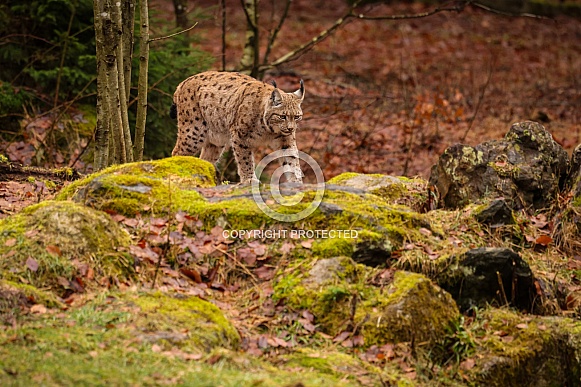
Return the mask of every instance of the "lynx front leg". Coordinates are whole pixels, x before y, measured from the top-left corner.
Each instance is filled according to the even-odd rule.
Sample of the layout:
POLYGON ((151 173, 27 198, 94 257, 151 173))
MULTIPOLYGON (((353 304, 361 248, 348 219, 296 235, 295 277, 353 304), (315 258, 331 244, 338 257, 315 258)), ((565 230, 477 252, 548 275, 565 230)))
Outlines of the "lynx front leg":
POLYGON ((255 167, 254 162, 254 156, 249 146, 245 144, 238 138, 234 136, 232 143, 232 149, 237 164, 239 177, 242 184, 248 184, 257 179, 254 171, 255 167))
POLYGON ((289 154, 281 160, 282 165, 284 169, 287 181, 292 182, 298 182, 302 183, 303 174, 300 167, 300 161, 298 153, 298 149, 296 145, 296 140, 294 132, 292 135, 282 137, 280 141, 280 148, 289 154))

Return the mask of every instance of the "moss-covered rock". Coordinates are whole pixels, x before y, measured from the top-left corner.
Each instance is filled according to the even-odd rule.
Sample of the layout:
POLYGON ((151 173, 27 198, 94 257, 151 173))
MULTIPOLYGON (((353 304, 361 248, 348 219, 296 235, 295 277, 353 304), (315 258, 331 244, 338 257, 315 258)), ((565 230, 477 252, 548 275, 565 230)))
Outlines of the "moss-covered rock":
POLYGON ((358 264, 346 257, 329 258, 309 262, 305 261, 297 264, 286 273, 281 273, 275 287, 274 299, 284 299, 287 306, 293 309, 307 309, 314 314, 317 324, 328 334, 337 335, 350 324, 354 324, 362 329, 366 345, 379 345, 391 342, 411 341, 413 339, 424 341, 433 341, 445 335, 446 329, 450 323, 459 318, 458 308, 450 295, 421 274, 397 271, 393 282, 384 290, 365 284, 373 271, 365 266, 358 264))
MULTIPOLYGON (((273 365, 262 359, 250 356, 236 349, 240 339, 236 331, 217 307, 196 297, 181 297, 154 293, 126 292, 122 293, 104 293, 63 310, 50 310, 14 327, 0 330, 0 385, 158 385, 227 386, 231 387, 251 385, 270 387, 302 384, 309 386, 354 386, 359 385, 349 372, 352 368, 343 370, 340 364, 329 368, 313 367, 313 363, 299 361, 297 356, 289 360, 289 366, 273 365)), ((366 369, 353 360, 352 367, 357 367, 359 374, 366 369)), ((337 354, 332 359, 346 359, 347 355, 337 354)), ((382 380, 376 376, 374 380, 382 380)))
POLYGON ((178 346, 189 351, 201 351, 206 352, 216 347, 227 348, 236 348, 240 340, 239 334, 218 308, 209 302, 196 297, 172 297, 158 292, 142 295, 129 295, 122 298, 130 300, 139 307, 139 313, 133 325, 139 332, 138 337, 142 340, 155 343, 165 343, 178 346))
POLYGON ((0 279, 31 285, 37 288, 49 288, 61 296, 67 289, 82 290, 82 286, 102 280, 115 282, 132 276, 134 272, 133 259, 118 250, 129 245, 129 236, 107 214, 70 202, 56 202, 48 201, 27 208, 19 214, 0 220, 0 279))
POLYGON ((507 133, 503 141, 489 141, 473 147, 467 145, 457 144, 447 149, 431 171, 430 181, 438 190, 440 197, 440 206, 446 208, 459 208, 483 198, 504 197, 511 208, 516 209, 531 206, 537 209, 549 208, 556 197, 568 172, 568 156, 566 151, 554 141, 550 133, 540 124, 526 121, 514 124, 507 133))
POLYGON ((419 178, 412 179, 405 177, 396 177, 387 175, 375 174, 361 174, 348 172, 339 175, 331 179, 326 183, 329 185, 337 185, 356 189, 385 198, 392 203, 405 205, 417 211, 419 211, 424 208, 428 200, 427 182, 419 178))
POLYGON ((539 317, 525 316, 506 309, 494 309, 485 310, 478 325, 482 327, 476 331, 478 345, 476 365, 466 378, 476 385, 499 386, 572 386, 581 384, 581 323, 569 319, 557 317, 539 317))
POLYGON ((394 280, 384 293, 376 291, 372 298, 362 301, 362 306, 356 311, 355 320, 363 322, 362 326, 363 334, 367 345, 416 340, 434 342, 443 338, 446 334, 447 328, 460 317, 458 309, 451 296, 424 276, 420 274, 397 271, 394 280))
POLYGON ((97 209, 114 211, 123 214, 131 215, 150 210, 157 213, 189 208, 190 204, 201 199, 201 195, 192 188, 199 187, 209 187, 215 185, 215 171, 213 166, 209 163, 194 157, 181 156, 149 162, 139 162, 114 166, 89 176, 68 186, 57 196, 57 200, 65 200, 70 199, 97 209))

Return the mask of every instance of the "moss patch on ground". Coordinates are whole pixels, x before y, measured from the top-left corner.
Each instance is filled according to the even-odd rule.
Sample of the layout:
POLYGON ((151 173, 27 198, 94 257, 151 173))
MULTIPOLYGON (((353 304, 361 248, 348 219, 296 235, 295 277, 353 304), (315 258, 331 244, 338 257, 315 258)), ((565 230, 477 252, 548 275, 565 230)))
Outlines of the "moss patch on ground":
POLYGON ((344 380, 345 372, 334 375, 304 366, 297 366, 287 370, 282 370, 263 361, 225 348, 236 348, 239 339, 238 334, 217 308, 208 302, 195 298, 177 298, 157 293, 115 293, 103 294, 63 312, 49 309, 46 313, 32 317, 18 327, 0 331, 0 385, 157 385, 162 384, 208 386, 235 386, 246 385, 279 386, 301 382, 309 386, 323 386, 327 385, 348 386, 357 384, 344 380), (208 333, 215 332, 212 339, 208 340, 208 333))
MULTIPOLYGON (((59 296, 69 289, 77 290, 94 281, 104 280, 121 281, 134 275, 133 259, 118 250, 129 245, 129 237, 125 231, 106 214, 71 202, 54 202, 48 201, 26 208, 22 213, 0 220, 0 279, 11 281, 18 284, 31 285, 37 289, 49 289, 59 296)), ((42 302, 42 297, 36 302, 42 302)))

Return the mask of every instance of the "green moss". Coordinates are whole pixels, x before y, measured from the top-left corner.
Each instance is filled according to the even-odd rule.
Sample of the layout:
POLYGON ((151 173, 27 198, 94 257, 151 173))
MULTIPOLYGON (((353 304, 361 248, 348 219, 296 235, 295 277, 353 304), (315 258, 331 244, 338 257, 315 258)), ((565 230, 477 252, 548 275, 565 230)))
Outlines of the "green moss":
POLYGON ((51 293, 27 284, 20 283, 6 280, 0 280, 0 288, 11 289, 24 295, 28 301, 34 304, 42 304, 48 307, 62 307, 63 305, 62 301, 56 297, 51 293))
POLYGON ((348 386, 357 384, 341 380, 345 376, 336 376, 298 365, 288 370, 273 366, 260 359, 246 356, 243 352, 233 352, 221 347, 205 353, 204 346, 191 351, 186 343, 192 343, 194 337, 204 336, 204 330, 223 329, 223 324, 215 321, 225 320, 217 308, 207 302, 197 299, 178 299, 158 294, 127 293, 127 294, 102 294, 78 308, 70 308, 61 312, 41 314, 17 327, 0 330, 0 385, 89 385, 93 386, 124 385, 154 385, 237 386, 256 385, 272 387, 301 382, 309 386, 348 386), (165 332, 144 330, 144 325, 149 321, 158 326, 163 324, 165 332))
POLYGON ((240 340, 238 333, 217 307, 212 304, 197 297, 181 298, 174 298, 157 292, 138 297, 134 297, 132 301, 139 306, 143 315, 156 314, 156 319, 149 318, 137 320, 136 325, 140 330, 157 332, 159 331, 188 332, 187 344, 182 347, 191 350, 202 349, 206 351, 216 346, 236 348, 240 340))
POLYGON ((200 200, 202 196, 192 188, 196 187, 209 187, 215 185, 215 171, 213 166, 209 163, 194 157, 182 156, 177 156, 150 162, 140 162, 113 166, 75 182, 67 187, 57 196, 57 200, 72 199, 88 204, 97 209, 109 209, 124 214, 133 215, 144 210, 144 206, 150 207, 157 212, 180 209, 184 209, 192 201, 200 200))
POLYGON ((134 272, 133 259, 118 251, 118 247, 126 247, 129 243, 129 236, 107 215, 71 202, 57 202, 47 201, 24 209, 21 213, 4 219, 0 221, 0 256, 4 257, 0 262, 0 278, 16 282, 23 282, 39 288, 48 287, 60 294, 66 287, 65 282, 74 280, 80 269, 90 267, 94 272, 95 279, 110 278, 124 279, 132 276, 134 272))
POLYGON ((327 258, 341 256, 351 256, 353 253, 353 241, 342 238, 330 238, 318 240, 313 244, 312 249, 314 256, 322 258, 327 258))
POLYGON ((355 320, 361 322, 366 345, 381 344, 387 342, 395 342, 415 340, 435 342, 445 336, 447 327, 459 317, 459 310, 449 294, 432 284, 430 280, 420 274, 398 271, 395 275, 394 280, 385 293, 382 293, 378 290, 370 297, 362 302, 362 306, 356 311, 355 320))
MULTIPOLYGON (((362 174, 350 172, 346 172, 336 176, 328 180, 327 184, 335 184, 340 185, 358 176, 362 176, 362 174)), ((364 176, 381 178, 382 177, 386 175, 378 174, 366 174, 368 175, 364 175, 364 176)))

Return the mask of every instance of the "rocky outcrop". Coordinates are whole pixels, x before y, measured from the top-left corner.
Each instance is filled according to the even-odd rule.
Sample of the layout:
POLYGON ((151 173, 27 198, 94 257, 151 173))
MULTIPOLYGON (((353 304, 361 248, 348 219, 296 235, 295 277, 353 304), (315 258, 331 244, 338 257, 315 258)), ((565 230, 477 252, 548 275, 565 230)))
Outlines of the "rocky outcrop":
POLYGON ((456 265, 446 272, 450 279, 448 283, 441 285, 449 292, 456 301, 461 310, 466 310, 476 306, 481 307, 491 304, 498 306, 510 305, 522 310, 530 312, 534 311, 535 299, 538 298, 534 284, 535 279, 528 264, 517 254, 510 249, 502 248, 476 248, 468 251, 460 257, 456 265))
POLYGON ((529 208, 539 209, 548 208, 556 197, 565 180, 568 170, 568 156, 565 150, 554 141, 550 133, 540 124, 528 121, 513 124, 503 140, 485 142, 474 147, 460 144, 451 146, 443 153, 431 172, 430 183, 437 188, 439 195, 439 206, 445 208, 460 208, 471 202, 476 202, 484 198, 494 199, 502 196, 512 209, 529 208))

